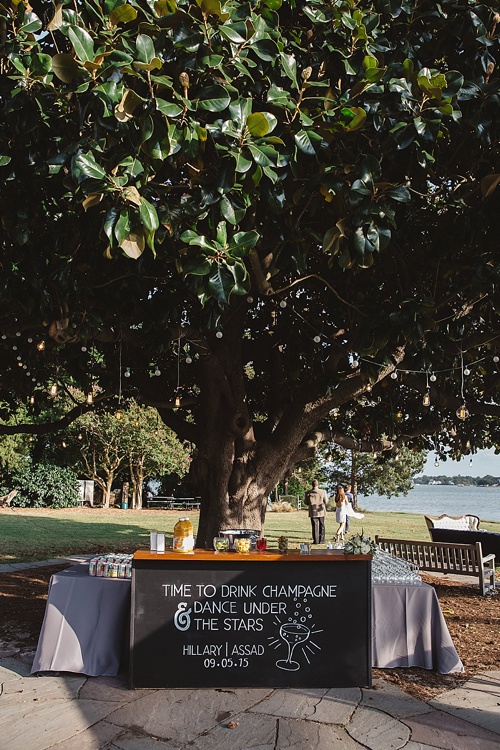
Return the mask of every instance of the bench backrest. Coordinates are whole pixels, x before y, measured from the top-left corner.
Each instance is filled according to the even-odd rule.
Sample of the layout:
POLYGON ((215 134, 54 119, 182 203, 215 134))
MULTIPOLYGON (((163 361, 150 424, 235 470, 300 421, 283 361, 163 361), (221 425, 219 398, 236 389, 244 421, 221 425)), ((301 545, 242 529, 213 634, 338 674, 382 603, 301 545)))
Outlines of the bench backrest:
POLYGON ((480 523, 480 519, 478 516, 467 514, 460 517, 452 517, 446 514, 444 514, 437 518, 426 516, 424 516, 428 528, 442 528, 458 530, 478 530, 480 523))
POLYGON ((384 550, 397 557, 402 558, 417 565, 422 570, 433 570, 441 572, 454 572, 462 574, 477 574, 482 569, 482 556, 481 543, 471 544, 459 544, 437 543, 424 541, 402 540, 383 538, 376 536, 376 543, 384 550))

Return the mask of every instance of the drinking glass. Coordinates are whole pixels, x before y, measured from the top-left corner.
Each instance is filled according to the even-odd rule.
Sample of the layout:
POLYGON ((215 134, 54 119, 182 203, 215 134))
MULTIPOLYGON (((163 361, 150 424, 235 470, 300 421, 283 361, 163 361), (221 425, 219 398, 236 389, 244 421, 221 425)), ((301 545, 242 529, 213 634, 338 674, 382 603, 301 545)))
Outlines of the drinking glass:
POLYGON ((214 549, 216 554, 227 551, 229 544, 229 540, 225 537, 213 537, 213 543, 214 549))
POLYGON ((256 549, 260 551, 262 551, 266 550, 267 544, 267 539, 263 537, 256 539, 256 549))

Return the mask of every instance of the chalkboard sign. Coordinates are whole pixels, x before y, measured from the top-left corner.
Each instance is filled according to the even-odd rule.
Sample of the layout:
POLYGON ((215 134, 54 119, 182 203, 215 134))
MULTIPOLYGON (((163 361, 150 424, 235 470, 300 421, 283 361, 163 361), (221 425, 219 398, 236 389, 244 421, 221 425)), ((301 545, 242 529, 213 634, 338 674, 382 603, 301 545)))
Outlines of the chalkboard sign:
POLYGON ((245 562, 243 557, 224 555, 225 561, 179 561, 133 560, 130 679, 131 687, 163 688, 188 687, 334 687, 369 686, 371 682, 371 614, 370 559, 335 562, 309 558, 306 565, 301 561, 245 562))

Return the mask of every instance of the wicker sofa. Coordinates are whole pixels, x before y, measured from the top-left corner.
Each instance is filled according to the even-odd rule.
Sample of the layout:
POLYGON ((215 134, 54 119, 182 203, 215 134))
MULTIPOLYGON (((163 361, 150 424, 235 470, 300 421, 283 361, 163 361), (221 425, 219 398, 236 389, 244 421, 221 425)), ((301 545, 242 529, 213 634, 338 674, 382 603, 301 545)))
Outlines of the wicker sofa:
POLYGON ((480 519, 474 515, 466 515, 459 517, 454 517, 443 515, 438 518, 424 516, 433 542, 461 544, 472 544, 481 543, 482 550, 484 555, 494 554, 496 558, 496 565, 500 564, 500 533, 491 532, 479 529, 480 519))

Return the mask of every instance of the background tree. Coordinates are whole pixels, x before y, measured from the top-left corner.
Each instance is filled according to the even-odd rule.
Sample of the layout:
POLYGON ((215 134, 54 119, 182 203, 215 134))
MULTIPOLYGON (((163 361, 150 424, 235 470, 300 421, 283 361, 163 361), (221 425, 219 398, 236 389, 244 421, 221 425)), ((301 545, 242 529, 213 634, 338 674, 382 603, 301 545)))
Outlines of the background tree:
POLYGON ((337 484, 352 484, 353 492, 356 506, 359 494, 367 495, 374 494, 385 495, 389 497, 407 494, 413 486, 413 477, 420 473, 425 465, 426 455, 425 451, 415 451, 404 446, 396 455, 389 457, 381 456, 375 453, 361 453, 354 451, 345 451, 333 448, 329 464, 324 470, 329 479, 331 493, 337 484))
MULTIPOLYGON (((198 541, 208 544, 221 526, 260 527, 268 493, 325 439, 356 450, 390 450, 404 443, 460 454, 469 440, 472 449, 498 444, 498 271, 497 241, 500 217, 498 21, 496 3, 444 0, 438 4, 413 0, 259 2, 109 0, 102 6, 86 0, 57 4, 11 0, 0 8, 3 27, 0 92, 1 330, 3 351, 0 380, 2 398, 42 391, 56 378, 73 380, 95 400, 94 410, 123 391, 157 410, 180 438, 198 446, 190 475, 202 498, 198 541)), ((53 424, 0 425, 0 433, 58 430, 91 406, 81 401, 53 424)))

